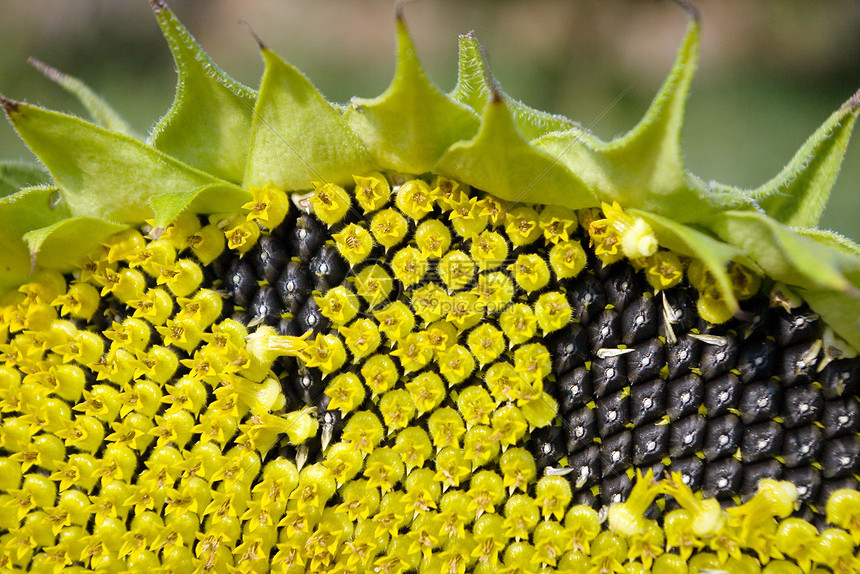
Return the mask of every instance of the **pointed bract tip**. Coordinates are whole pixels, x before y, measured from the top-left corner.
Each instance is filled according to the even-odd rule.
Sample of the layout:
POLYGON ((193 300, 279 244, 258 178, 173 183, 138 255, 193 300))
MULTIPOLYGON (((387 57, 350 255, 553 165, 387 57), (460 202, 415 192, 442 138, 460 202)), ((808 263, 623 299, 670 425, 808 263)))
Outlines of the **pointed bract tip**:
POLYGON ((20 104, 21 103, 10 99, 1 94, 0 95, 0 105, 2 105, 7 116, 11 116, 11 114, 17 113, 20 104))
POLYGON ((31 65, 37 70, 51 80, 55 82, 60 83, 66 78, 66 74, 55 68, 49 65, 48 65, 34 57, 29 57, 27 61, 31 65))
POLYGON ((697 7, 692 1, 688 0, 672 0, 677 4, 686 11, 691 19, 696 23, 700 23, 700 13, 697 7))
POLYGON ((267 50, 268 48, 251 26, 248 22, 244 20, 240 20, 239 23, 245 26, 248 30, 250 34, 257 43, 261 51, 262 50, 267 50))
POLYGON ((154 12, 158 12, 170 10, 167 5, 163 0, 150 0, 151 6, 154 12))
POLYGON ((853 94, 851 98, 843 104, 840 111, 854 112, 860 109, 860 90, 859 90, 853 94))

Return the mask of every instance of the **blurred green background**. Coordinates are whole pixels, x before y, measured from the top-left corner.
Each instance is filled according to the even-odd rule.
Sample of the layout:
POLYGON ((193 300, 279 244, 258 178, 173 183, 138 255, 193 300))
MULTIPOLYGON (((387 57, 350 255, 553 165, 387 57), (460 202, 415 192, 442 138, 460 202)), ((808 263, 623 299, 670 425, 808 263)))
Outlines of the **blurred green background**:
MULTIPOLYGON (((685 143, 687 167, 700 177, 752 188, 774 176, 815 128, 860 87, 860 3, 856 0, 699 0, 704 27, 700 69, 688 107, 685 143)), ((486 48, 496 77, 509 94, 535 107, 571 117, 607 139, 632 127, 648 105, 669 68, 685 28, 686 14, 671 2, 619 0, 424 0, 407 4, 405 13, 421 56, 435 81, 446 91, 455 85, 457 35, 473 29, 486 48)), ((31 55, 87 82, 110 101, 140 131, 145 133, 172 102, 175 76, 170 56, 146 0, 0 0, 0 92, 8 96, 81 115, 81 105, 26 64, 31 55)), ((239 80, 256 88, 263 69, 255 43, 240 21, 246 21, 268 46, 302 69, 331 100, 345 103, 351 95, 374 97, 388 85, 395 61, 392 4, 389 0, 171 0, 170 5, 218 64, 239 80)), ((822 225, 860 240, 860 129, 850 149, 822 225)), ((8 125, 0 125, 0 158, 29 158, 29 154, 8 125)))

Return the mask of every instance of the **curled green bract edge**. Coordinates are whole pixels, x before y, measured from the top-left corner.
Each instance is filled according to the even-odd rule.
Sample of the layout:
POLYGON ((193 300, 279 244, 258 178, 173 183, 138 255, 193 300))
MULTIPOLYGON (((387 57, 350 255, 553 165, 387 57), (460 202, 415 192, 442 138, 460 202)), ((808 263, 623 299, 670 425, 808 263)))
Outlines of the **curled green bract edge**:
POLYGON ((626 134, 606 143, 571 120, 530 108, 507 95, 492 76, 474 34, 461 36, 457 86, 447 94, 434 85, 421 65, 399 8, 396 13, 398 48, 395 76, 387 89, 375 99, 354 99, 346 106, 331 105, 303 74, 260 43, 265 70, 258 92, 239 84, 214 64, 162 0, 151 0, 154 13, 176 61, 179 79, 174 102, 144 143, 122 132, 120 119, 103 120, 107 105, 91 99, 92 92, 73 78, 58 82, 80 96, 104 127, 70 116, 0 96, 0 101, 12 126, 49 171, 52 184, 38 167, 0 163, 0 290, 15 289, 40 268, 70 271, 72 264, 111 233, 149 221, 161 228, 185 210, 203 214, 237 211, 251 199, 250 186, 274 185, 290 193, 310 190, 315 180, 349 185, 352 175, 380 171, 451 177, 509 201, 583 209, 616 202, 651 224, 660 245, 703 261, 732 309, 738 310, 724 267, 730 261, 743 262, 792 287, 850 344, 860 349, 860 248, 848 239, 815 229, 835 181, 860 107, 859 91, 815 131, 781 172, 758 189, 744 190, 699 179, 684 168, 680 141, 686 101, 698 60, 700 25, 693 12, 673 67, 642 120, 626 134))

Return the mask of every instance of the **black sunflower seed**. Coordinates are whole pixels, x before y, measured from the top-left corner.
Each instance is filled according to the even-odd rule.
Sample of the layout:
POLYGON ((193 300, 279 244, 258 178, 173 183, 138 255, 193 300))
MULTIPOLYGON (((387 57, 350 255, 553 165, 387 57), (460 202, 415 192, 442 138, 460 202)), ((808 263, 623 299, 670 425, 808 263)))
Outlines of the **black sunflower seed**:
POLYGON ((741 458, 745 464, 758 461, 777 456, 782 453, 783 435, 783 430, 781 425, 774 421, 769 421, 746 427, 743 438, 741 442, 741 458))
POLYGON ((792 468, 810 464, 818 460, 823 445, 822 438, 822 432, 817 426, 809 424, 786 432, 782 456, 787 467, 792 468))
POLYGON ((836 360, 829 363, 821 372, 818 379, 821 384, 822 392, 825 399, 831 399, 856 394, 860 383, 860 357, 848 360, 836 360))
POLYGON ((702 343, 698 340, 687 335, 678 338, 677 343, 668 347, 667 354, 668 373, 670 378, 676 378, 687 374, 691 372, 693 368, 697 368, 698 366, 702 343))
POLYGON ((652 297, 648 296, 643 296, 636 299, 626 306, 621 314, 622 343, 628 346, 635 345, 657 335, 658 317, 657 307, 652 297))
POLYGON ((671 431, 669 453, 673 459, 692 455, 700 450, 704 442, 706 427, 706 419, 700 415, 694 414, 671 425, 671 431))
POLYGON ((590 488, 600 480, 601 476, 601 466, 599 452, 596 447, 587 447, 575 453, 569 457, 569 467, 574 470, 568 475, 569 479, 575 490, 590 488))
POLYGON ((591 373, 583 366, 576 368, 565 374, 558 379, 558 388, 560 409, 563 414, 567 414, 591 400, 592 396, 591 373))
POLYGON ((741 463, 732 457, 729 457, 707 464, 704 471, 703 480, 703 490, 708 497, 724 498, 730 497, 739 491, 743 478, 743 469, 741 463))
POLYGON ((532 434, 533 446, 529 449, 536 454, 535 461, 537 467, 539 471, 548 466, 554 466, 566 453, 561 427, 554 426, 550 426, 535 430, 532 434))
POLYGON ((592 444, 596 435, 595 416, 594 410, 586 406, 574 411, 565 418, 565 426, 567 433, 567 441, 566 446, 569 453, 575 452, 588 445, 592 444))
POLYGON ((249 315, 252 321, 261 321, 269 326, 277 324, 280 320, 281 314, 281 308, 278 296, 274 287, 268 286, 264 286, 259 289, 255 295, 248 309, 249 315))
POLYGON ((297 218, 294 227, 288 232, 288 241, 290 253, 304 261, 308 261, 312 255, 316 253, 319 248, 323 243, 328 234, 328 230, 324 224, 311 215, 303 214, 297 218))
POLYGON ((311 276, 315 290, 322 292, 326 291, 341 284, 349 268, 347 263, 342 257, 335 246, 324 244, 310 260, 309 265, 311 276))
POLYGON ((584 363, 589 357, 589 350, 586 332, 580 324, 570 324, 552 336, 549 342, 549 350, 553 360, 553 370, 557 377, 584 363))
POLYGON ((626 430, 604 440, 600 448, 601 454, 602 471, 604 476, 610 476, 624 471, 632 464, 632 450, 633 440, 632 433, 628 430, 626 430))
POLYGON ((330 326, 330 320, 322 315, 320 308, 313 297, 309 297, 303 306, 301 307, 296 315, 296 322, 299 329, 302 333, 309 331, 316 333, 321 333, 327 331, 330 326))
POLYGON ((736 416, 728 414, 712 421, 707 429, 703 451, 705 458, 708 462, 715 461, 735 453, 739 446, 743 435, 743 429, 739 420, 736 416))
POLYGON ((782 401, 780 384, 775 381, 768 381, 751 383, 743 387, 738 407, 741 420, 747 425, 771 419, 778 414, 782 401))
POLYGON ((567 298, 573 310, 572 318, 583 324, 588 324, 605 309, 606 300, 601 281, 593 275, 586 274, 574 281, 570 281, 567 287, 567 298))
POLYGON ((666 413, 671 420, 675 421, 692 414, 696 412, 702 402, 702 398, 704 391, 704 385, 701 378, 696 375, 693 374, 671 381, 667 384, 666 403, 666 413))
POLYGON ((630 385, 635 385, 641 381, 649 380, 658 377, 662 368, 665 363, 665 350, 663 345, 659 339, 654 338, 636 346, 632 352, 626 355, 628 379, 630 385))
POLYGON ((855 398, 850 397, 826 402, 824 408, 822 419, 822 423, 824 428, 824 436, 827 438, 836 437, 849 434, 855 434, 860 431, 860 405, 855 398))
POLYGON ((588 336, 591 344, 591 348, 595 351, 602 348, 615 348, 619 345, 621 332, 619 316, 618 312, 613 309, 606 309, 592 322, 588 326, 588 336))
POLYGON ((263 235, 249 254, 252 263, 259 278, 274 284, 277 280, 284 267, 289 259, 289 255, 280 239, 270 235, 263 235))
POLYGON ((233 260, 233 262, 228 271, 226 279, 226 289, 231 296, 235 304, 242 307, 246 307, 251 303, 252 299, 258 288, 257 278, 253 266, 249 260, 244 258, 233 260))
POLYGON ((624 387, 628 383, 627 374, 627 362, 623 354, 602 359, 598 359, 593 362, 591 371, 594 394, 597 397, 603 397, 624 387))
POLYGON ((655 423, 650 423, 634 430, 633 462, 637 466, 647 465, 660 460, 667 451, 669 436, 669 426, 655 423))
POLYGON ((845 477, 860 472, 860 437, 852 435, 833 439, 826 442, 823 449, 820 463, 822 471, 822 475, 825 479, 845 477))
POLYGON ((786 427, 790 428, 810 423, 818 419, 824 404, 821 394, 817 388, 811 385, 799 385, 786 390, 784 394, 782 412, 783 423, 786 427))
POLYGON ((276 284, 276 288, 286 310, 293 313, 297 312, 309 297, 313 288, 313 283, 308 269, 306 265, 299 261, 289 261, 279 277, 276 284))
POLYGON ((814 339, 819 329, 818 322, 818 316, 810 311, 808 308, 802 308, 790 313, 778 312, 776 319, 776 339, 780 346, 791 346, 801 342, 808 341, 814 339))
POLYGON ((815 374, 815 367, 817 360, 818 353, 816 352, 817 346, 815 343, 800 343, 800 344, 784 349, 782 357, 777 369, 777 374, 784 385, 789 386, 811 382, 815 374))
POLYGON ((736 340, 730 336, 726 336, 721 344, 706 344, 703 349, 700 358, 700 366, 704 379, 709 380, 727 372, 735 366, 738 354, 738 348, 736 340))
POLYGON ((736 369, 739 373, 740 380, 745 383, 770 377, 774 371, 778 357, 775 343, 765 338, 745 341, 742 351, 740 352, 736 369))
POLYGON ((629 398, 625 392, 620 391, 616 393, 603 398, 597 401, 597 414, 596 418, 597 428, 601 437, 612 435, 622 430, 630 420, 629 411, 629 398))
POLYGON ((631 409, 631 421, 634 427, 638 427, 645 423, 657 420, 665 414, 665 389, 666 385, 664 381, 658 378, 649 382, 633 386, 630 393, 631 409))
POLYGON ((736 375, 732 372, 705 383, 704 404, 707 410, 707 417, 712 418, 722 416, 737 407, 740 397, 741 386, 736 375))

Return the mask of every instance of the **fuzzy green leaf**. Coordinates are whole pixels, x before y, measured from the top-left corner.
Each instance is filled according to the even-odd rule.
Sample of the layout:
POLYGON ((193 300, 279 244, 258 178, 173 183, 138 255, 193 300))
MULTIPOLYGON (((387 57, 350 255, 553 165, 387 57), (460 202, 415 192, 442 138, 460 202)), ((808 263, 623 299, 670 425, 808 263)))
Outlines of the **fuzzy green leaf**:
POLYGON ((802 298, 807 301, 813 311, 822 317, 823 321, 829 326, 841 337, 856 349, 860 349, 860 298, 840 292, 825 290, 800 291, 802 298))
POLYGON ((114 223, 103 219, 84 216, 78 216, 65 219, 48 226, 32 230, 24 234, 32 261, 39 267, 64 271, 70 271, 74 265, 109 237, 129 227, 125 224, 114 223))
POLYGON ((245 178, 245 185, 261 186, 268 183, 285 190, 297 190, 310 189, 312 180, 342 184, 352 182, 352 175, 366 173, 375 169, 373 161, 361 142, 351 130, 339 110, 326 101, 307 78, 273 52, 262 46, 262 53, 266 66, 254 117, 252 141, 245 178))
POLYGON ((68 75, 34 58, 29 58, 29 63, 51 80, 59 85, 77 98, 87 111, 95 123, 105 128, 137 139, 141 139, 140 135, 131 127, 121 115, 100 96, 79 79, 68 75))
POLYGON ((173 105, 153 130, 150 142, 158 149, 198 169, 235 183, 242 182, 250 142, 252 118, 256 93, 228 76, 206 54, 186 29, 161 0, 151 0, 154 12, 175 59, 178 75, 177 91, 173 105))
POLYGON ((751 257, 764 271, 768 276, 778 281, 812 290, 824 289, 844 292, 852 288, 844 274, 844 270, 852 270, 856 266, 860 269, 860 259, 854 259, 821 243, 793 231, 788 227, 761 213, 753 211, 728 211, 714 217, 711 227, 720 238, 736 246, 751 257))
POLYGON ((40 165, 16 161, 0 161, 0 198, 5 197, 17 192, 21 189, 27 187, 33 187, 50 183, 50 176, 40 165))
POLYGON ((561 205, 573 209, 600 205, 587 186, 575 175, 549 155, 530 146, 518 132, 506 103, 501 99, 497 99, 487 106, 480 130, 472 140, 455 144, 444 154, 435 168, 434 172, 454 178, 481 189, 487 190, 505 200, 561 205))
POLYGON ((713 276, 717 282, 717 286, 722 296, 733 310, 738 309, 738 305, 727 270, 728 262, 744 258, 738 249, 688 225, 682 224, 663 216, 635 209, 628 210, 631 215, 642 217, 653 229, 660 245, 682 255, 699 259, 713 276))
POLYGON ((751 193, 752 198, 760 198, 759 204, 767 214, 779 221, 791 226, 811 227, 818 224, 840 169, 855 122, 860 111, 860 91, 841 108, 832 114, 801 147, 790 162, 775 178, 751 193))
POLYGON ((56 202, 58 188, 46 187, 27 188, 0 199, 0 266, 0 292, 18 287, 30 277, 32 266, 30 252, 23 237, 29 230, 51 225, 69 216, 69 212, 65 206, 56 202))
POLYGON ((835 232, 813 228, 794 228, 794 231, 799 234, 812 239, 837 250, 841 251, 846 255, 860 258, 860 245, 840 234, 835 232))
POLYGON ((12 124, 33 153, 47 166, 72 214, 125 223, 139 223, 153 216, 148 198, 167 192, 176 193, 186 192, 213 183, 227 183, 193 168, 137 140, 105 129, 75 117, 31 105, 0 99, 12 124))
POLYGON ((254 199, 252 194, 246 189, 220 184, 210 184, 187 192, 179 193, 169 193, 155 196, 150 199, 150 204, 154 212, 154 226, 164 228, 184 211, 189 210, 194 213, 239 212, 242 205, 254 199))
POLYGON ((442 93, 428 78, 416 55, 413 43, 402 19, 398 16, 397 22, 398 44, 397 68, 394 79, 385 92, 375 99, 354 98, 344 114, 350 126, 366 145, 376 161, 383 168, 402 172, 419 174, 427 172, 435 165, 446 149, 456 142, 473 138, 479 127, 478 117, 472 110, 442 93))
POLYGON ((720 188, 719 193, 711 193, 711 188, 685 172, 681 148, 681 134, 687 97, 696 66, 699 41, 699 24, 694 18, 689 27, 671 72, 643 118, 630 132, 606 144, 581 129, 573 129, 567 132, 549 134, 533 141, 534 146, 551 154, 585 181, 603 202, 617 201, 626 208, 636 208, 684 222, 707 221, 716 210, 726 204, 741 205, 747 198, 741 193, 720 188))
MULTIPOLYGON (((487 63, 483 57, 480 46, 472 32, 459 37, 458 83, 450 94, 453 99, 470 107, 481 116, 491 99, 493 90, 488 82, 492 81, 487 63)), ((496 86, 495 90, 500 92, 512 115, 518 129, 525 139, 531 140, 555 131, 566 131, 577 126, 576 123, 562 116, 551 114, 534 109, 510 97, 496 86)))

